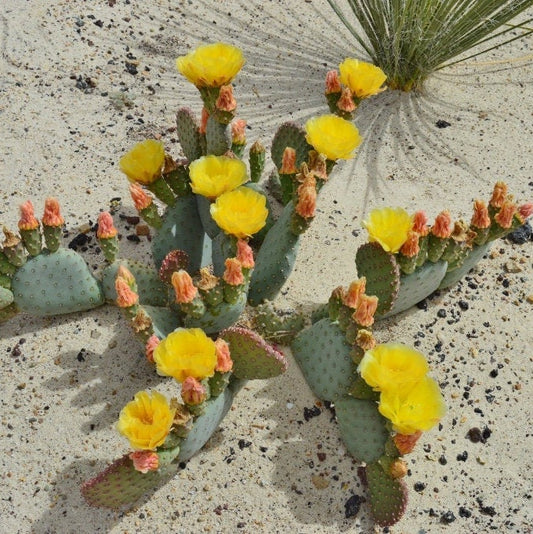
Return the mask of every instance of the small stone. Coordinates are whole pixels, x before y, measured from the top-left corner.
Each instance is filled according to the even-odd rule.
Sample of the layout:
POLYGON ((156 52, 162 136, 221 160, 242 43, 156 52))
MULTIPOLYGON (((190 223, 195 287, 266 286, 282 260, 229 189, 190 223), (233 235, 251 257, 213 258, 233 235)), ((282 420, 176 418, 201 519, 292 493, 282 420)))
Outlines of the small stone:
POLYGON ((329 486, 330 482, 325 477, 318 475, 311 475, 311 480, 314 486, 318 489, 325 489, 329 486))
POLYGON ((533 304, 533 294, 529 294, 526 298, 526 301, 531 304, 533 304))
POLYGON ((486 461, 484 457, 480 456, 479 455, 476 459, 477 462, 481 465, 485 465, 486 463, 486 461))
POLYGON ((523 271, 523 268, 515 261, 507 261, 504 266, 506 272, 511 273, 518 273, 523 271))
POLYGON ((440 522, 444 524, 450 524, 454 522, 456 518, 452 511, 447 511, 449 512, 446 512, 441 515, 440 522))
POLYGON ((348 519, 357 515, 360 509, 360 504, 366 500, 358 495, 352 495, 345 503, 345 518, 348 519))
POLYGON ((473 427, 468 431, 467 436, 470 441, 474 443, 482 442, 483 440, 482 434, 481 430, 477 427, 473 427))
POLYGON ((150 235, 150 228, 147 224, 141 223, 136 226, 135 231, 136 231, 136 235, 141 236, 146 236, 150 235))

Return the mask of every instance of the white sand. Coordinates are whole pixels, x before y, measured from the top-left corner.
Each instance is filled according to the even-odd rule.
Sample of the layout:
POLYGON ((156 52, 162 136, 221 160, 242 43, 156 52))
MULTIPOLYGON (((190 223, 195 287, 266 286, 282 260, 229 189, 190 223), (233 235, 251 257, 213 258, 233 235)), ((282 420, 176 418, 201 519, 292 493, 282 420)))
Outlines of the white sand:
MULTIPOLYGON (((352 459, 346 454, 327 409, 306 423, 302 412, 316 403, 294 363, 283 378, 249 383, 207 447, 174 479, 127 515, 87 507, 78 490, 81 483, 127 451, 127 443, 113 429, 120 409, 140 389, 157 386, 171 394, 173 383, 159 379, 141 356, 141 349, 117 309, 109 306, 86 313, 51 319, 18 316, 0 326, 1 447, 0 532, 12 533, 177 532, 309 533, 374 532, 365 504, 355 518, 344 519, 344 502, 353 494, 363 495, 352 459), (330 485, 318 490, 311 478, 319 474, 330 485), (241 451, 239 440, 252 442, 241 451)), ((136 141, 159 134, 175 156, 180 152, 171 128, 177 108, 186 104, 198 112, 201 104, 195 90, 175 72, 174 59, 202 41, 225 40, 242 46, 248 62, 235 84, 241 117, 249 119, 249 139, 269 142, 277 125, 289 119, 300 121, 327 109, 322 95, 324 74, 353 52, 351 39, 328 10, 326 0, 261 2, 218 0, 137 2, 4 0, 1 9, 1 49, 0 222, 15 228, 19 204, 30 197, 39 213, 47 195, 58 196, 72 237, 116 196, 123 199, 122 213, 134 215, 125 180, 117 168, 118 157, 136 141), (119 111, 109 98, 121 92, 132 106, 119 111), (125 70, 127 56, 138 63, 136 76, 125 70), (95 88, 76 88, 90 78, 95 88)), ((410 503, 404 518, 389 531, 396 533, 531 532, 533 521, 531 496, 532 306, 533 283, 531 243, 520 246, 501 241, 494 246, 496 253, 479 264, 469 280, 431 300, 426 311, 415 308, 376 327, 376 338, 414 344, 429 357, 433 376, 442 384, 449 409, 441 428, 425 434, 409 460, 410 503), (486 443, 471 443, 465 435, 472 426, 492 430, 486 443), (440 521, 448 511, 457 518, 448 526, 440 521), (471 512, 471 517, 460 517, 460 506, 471 512), (421 493, 413 490, 417 481, 425 486, 421 493), (506 266, 518 266, 520 272, 506 272, 506 266), (469 454, 464 463, 456 458, 465 451, 469 454)), ((387 92, 361 106, 356 122, 366 140, 356 161, 341 164, 320 198, 320 212, 304 239, 294 274, 284 289, 280 304, 324 301, 334 287, 355 279, 354 253, 366 237, 360 226, 363 216, 373 207, 387 205, 426 210, 431 217, 448 207, 454 217, 469 217, 473 198, 489 198, 495 180, 506 180, 518 200, 533 198, 532 153, 532 37, 433 76, 423 97, 387 92), (437 129, 438 119, 449 121, 450 128, 437 129)), ((144 257, 148 246, 123 243, 125 257, 144 257)))

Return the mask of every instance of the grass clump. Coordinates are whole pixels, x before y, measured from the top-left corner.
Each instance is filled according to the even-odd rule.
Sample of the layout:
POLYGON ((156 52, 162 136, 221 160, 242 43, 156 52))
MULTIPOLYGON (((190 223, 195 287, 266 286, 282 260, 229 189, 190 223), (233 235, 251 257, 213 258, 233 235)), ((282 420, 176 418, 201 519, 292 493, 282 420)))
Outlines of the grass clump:
POLYGON ((332 8, 375 64, 387 74, 389 88, 407 91, 419 89, 430 74, 447 66, 481 54, 533 32, 533 28, 526 27, 533 19, 529 18, 519 25, 508 24, 512 19, 533 5, 533 0, 347 0, 343 2, 328 0, 332 8), (351 24, 341 6, 347 4, 356 17, 358 26, 351 24), (477 45, 486 45, 474 54, 464 54, 477 45), (519 35, 509 33, 517 29, 521 30, 519 35))

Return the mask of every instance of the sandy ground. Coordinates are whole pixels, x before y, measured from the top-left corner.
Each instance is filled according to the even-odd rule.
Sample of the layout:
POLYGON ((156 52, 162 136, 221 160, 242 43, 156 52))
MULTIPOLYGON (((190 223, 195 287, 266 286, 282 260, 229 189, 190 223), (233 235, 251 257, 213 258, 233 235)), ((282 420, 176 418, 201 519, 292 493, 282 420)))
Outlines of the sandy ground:
MULTIPOLYGON (((86 313, 50 319, 18 316, 0 326, 1 449, 0 532, 70 533, 119 532, 367 533, 375 531, 364 504, 356 517, 345 519, 345 503, 353 494, 363 496, 353 460, 346 454, 329 411, 313 398, 294 363, 282 378, 249 383, 210 442, 173 481, 158 490, 127 515, 87 507, 78 486, 127 450, 127 443, 113 430, 119 411, 135 392, 150 386, 172 393, 172 384, 156 376, 141 356, 141 349, 116 309, 109 306, 86 313), (319 406, 318 416, 304 418, 304 409, 319 406), (316 488, 316 475, 327 481, 327 489, 316 488)), ((3 0, 1 10, 0 143, 0 222, 15 228, 19 203, 31 197, 39 212, 47 195, 60 197, 71 239, 115 198, 123 199, 118 213, 135 215, 125 180, 117 168, 118 157, 135 142, 159 134, 172 154, 180 154, 173 126, 174 112, 184 104, 200 110, 197 92, 175 72, 174 59, 202 41, 226 40, 242 47, 248 62, 235 84, 242 118, 249 119, 249 140, 262 139, 267 146, 277 125, 288 119, 301 121, 326 109, 322 94, 324 74, 354 52, 351 38, 328 10, 326 0, 250 2, 238 0, 67 1, 3 0)), ((441 383, 449 409, 440 428, 425 434, 409 461, 410 504, 404 518, 389 531, 396 534, 531 532, 533 523, 531 475, 533 451, 530 425, 532 393, 532 246, 500 241, 464 282, 430 299, 426 310, 415 308, 378 325, 375 336, 417 346, 430 360, 433 375, 441 383), (473 426, 485 431, 486 443, 471 443, 466 434, 473 426)), ((366 237, 360 226, 363 216, 375 206, 394 205, 426 210, 431 217, 446 207, 456 216, 469 217, 473 198, 489 198, 494 180, 506 180, 519 200, 533 199, 532 148, 532 38, 433 76, 423 96, 387 92, 361 106, 356 122, 366 140, 356 161, 341 164, 320 197, 320 213, 304 238, 295 271, 279 300, 282 305, 325 301, 333 287, 355 279, 354 253, 366 237), (436 128, 438 119, 451 123, 447 129, 436 128)), ((144 258, 148 248, 144 237, 138 245, 123 239, 123 256, 144 258)), ((119 227, 124 236, 134 233, 123 220, 119 227)), ((89 264, 100 261, 88 250, 89 264)))

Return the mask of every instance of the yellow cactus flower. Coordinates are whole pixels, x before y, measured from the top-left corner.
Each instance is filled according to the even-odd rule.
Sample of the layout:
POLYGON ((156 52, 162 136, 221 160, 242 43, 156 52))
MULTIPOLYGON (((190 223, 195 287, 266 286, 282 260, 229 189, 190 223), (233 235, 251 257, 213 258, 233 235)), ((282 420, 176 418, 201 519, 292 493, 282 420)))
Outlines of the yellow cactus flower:
POLYGON ((445 414, 446 408, 440 389, 436 381, 426 376, 413 387, 409 389, 382 391, 378 408, 381 414, 392 422, 393 430, 404 435, 410 435, 420 431, 427 431, 440 421, 445 414))
POLYGON ((358 367, 359 372, 367 384, 377 391, 405 390, 410 388, 427 374, 429 367, 423 354, 405 345, 396 343, 379 344, 366 352, 358 367))
POLYGON ((229 84, 241 69, 245 62, 242 52, 239 48, 221 42, 213 44, 200 46, 188 54, 177 58, 176 62, 177 68, 181 74, 197 87, 219 87, 229 84))
POLYGON ((134 400, 130 402, 121 410, 117 427, 118 431, 127 438, 134 449, 143 450, 153 450, 164 443, 172 425, 175 411, 175 409, 171 408, 166 398, 161 394, 155 391, 151 395, 145 391, 141 391, 134 396, 134 400))
POLYGON ((367 219, 363 221, 363 225, 367 230, 369 234, 369 240, 373 242, 377 241, 386 252, 397 253, 406 241, 413 224, 413 219, 403 208, 391 208, 387 207, 385 208, 372 210, 367 219))
POLYGON ((209 155, 200 158, 191 163, 189 167, 192 191, 197 194, 213 199, 226 192, 233 190, 248 181, 247 171, 245 163, 241 160, 224 156, 219 156, 209 155))
POLYGON ((354 157, 355 149, 358 147, 362 140, 356 127, 352 123, 333 114, 327 114, 308 120, 305 126, 307 142, 319 153, 324 155, 328 159, 334 161, 338 159, 350 159, 354 157))
POLYGON ((162 143, 153 139, 148 139, 135 145, 132 149, 121 158, 119 164, 121 171, 126 174, 129 180, 133 182, 138 182, 145 185, 151 184, 160 178, 165 159, 164 148, 162 143))
POLYGON ((178 328, 159 343, 155 349, 153 355, 157 371, 160 375, 171 376, 181 383, 190 376, 198 380, 213 376, 217 362, 215 343, 199 328, 178 328))
POLYGON ((378 67, 372 64, 368 63, 352 58, 347 58, 339 65, 340 77, 341 83, 348 87, 354 96, 361 99, 374 95, 382 91, 382 86, 388 76, 378 67))
POLYGON ((220 228, 225 232, 241 239, 251 236, 263 228, 266 223, 268 213, 265 196, 245 186, 242 186, 234 190, 223 194, 217 198, 216 202, 212 204, 210 209, 212 217, 220 228))

